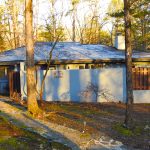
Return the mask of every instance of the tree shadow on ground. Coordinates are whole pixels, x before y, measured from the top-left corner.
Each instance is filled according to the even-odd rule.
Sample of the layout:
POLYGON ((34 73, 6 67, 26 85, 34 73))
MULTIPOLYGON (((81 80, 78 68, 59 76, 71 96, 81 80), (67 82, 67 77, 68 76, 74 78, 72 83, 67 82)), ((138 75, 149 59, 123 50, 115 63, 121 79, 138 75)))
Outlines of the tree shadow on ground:
POLYGON ((98 138, 102 136, 107 136, 115 140, 121 141, 124 145, 126 145, 130 147, 139 148, 141 149, 144 148, 148 150, 149 140, 149 133, 145 130, 144 129, 146 125, 148 129, 149 128, 150 118, 149 119, 150 111, 150 105, 146 104, 135 104, 133 115, 135 122, 136 127, 135 127, 133 135, 130 135, 131 131, 126 130, 123 128, 125 109, 125 104, 121 103, 84 103, 52 102, 54 103, 45 102, 45 109, 50 112, 54 111, 56 116, 60 119, 54 120, 51 118, 48 119, 52 122, 54 122, 59 124, 63 122, 69 126, 69 127, 80 131, 81 127, 82 127, 84 122, 86 122, 86 131, 91 134, 95 133, 94 134, 93 137, 96 138, 96 133, 98 136, 98 138))
MULTIPOLYGON (((28 131, 37 133, 49 140, 49 141, 57 143, 63 146, 65 146, 69 148, 67 149, 63 149, 66 150, 75 149, 80 150, 80 149, 77 144, 76 144, 72 141, 66 137, 62 134, 52 129, 43 123, 42 123, 38 120, 36 120, 33 118, 29 116, 25 113, 26 109, 24 107, 14 103, 10 101, 10 102, 7 101, 6 103, 12 106, 17 108, 18 109, 24 111, 21 113, 23 117, 23 120, 19 120, 16 118, 2 111, 0 111, 0 114, 6 118, 13 124, 23 129, 28 130, 28 131), (29 123, 27 127, 27 122, 29 123), (25 123, 26 121, 26 125, 25 123)), ((59 149, 62 150, 62 148, 59 149)), ((4 100, 3 101, 4 103, 4 100)))

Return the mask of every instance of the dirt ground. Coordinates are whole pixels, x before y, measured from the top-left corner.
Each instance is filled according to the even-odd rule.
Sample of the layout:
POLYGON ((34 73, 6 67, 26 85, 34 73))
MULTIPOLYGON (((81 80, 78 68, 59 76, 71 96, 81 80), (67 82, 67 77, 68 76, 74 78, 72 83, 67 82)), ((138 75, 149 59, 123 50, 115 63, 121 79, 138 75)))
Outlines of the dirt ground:
POLYGON ((47 119, 48 120, 55 123, 71 128, 78 130, 78 131, 86 133, 85 136, 92 135, 95 139, 99 136, 108 136, 116 140, 117 140, 121 141, 124 145, 137 149, 146 150, 150 150, 150 104, 135 104, 134 107, 133 117, 134 119, 134 126, 133 130, 128 130, 123 127, 124 118, 125 110, 125 105, 121 103, 94 103, 96 104, 90 103, 77 103, 55 102, 44 102, 43 105, 43 109, 47 111, 48 112, 47 119))
POLYGON ((0 112, 0 150, 44 150, 54 150, 52 149, 59 150, 71 150, 71 149, 66 147, 63 145, 59 143, 50 141, 35 133, 24 130, 16 126, 9 121, 4 117, 3 117, 0 112))

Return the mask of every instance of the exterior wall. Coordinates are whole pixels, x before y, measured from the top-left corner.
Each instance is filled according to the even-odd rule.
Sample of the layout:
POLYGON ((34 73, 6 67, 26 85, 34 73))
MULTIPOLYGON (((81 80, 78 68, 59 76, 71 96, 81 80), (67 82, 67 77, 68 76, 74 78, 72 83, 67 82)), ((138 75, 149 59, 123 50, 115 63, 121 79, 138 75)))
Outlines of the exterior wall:
POLYGON ((24 99, 26 98, 27 94, 26 95, 27 91, 26 82, 26 77, 25 64, 26 63, 22 62, 20 64, 20 77, 21 91, 21 98, 24 99))
MULTIPOLYGON (((59 72, 57 71, 49 71, 45 82, 50 84, 45 84, 45 89, 44 96, 43 98, 48 101, 65 101, 86 102, 102 102, 107 100, 103 97, 98 97, 96 100, 96 96, 92 93, 86 92, 88 93, 82 94, 86 89, 90 82, 91 83, 97 86, 98 86, 99 90, 103 90, 104 89, 109 90, 109 94, 110 93, 113 100, 124 101, 125 99, 125 95, 124 95, 122 86, 124 85, 124 81, 123 68, 112 68, 108 69, 98 69, 100 70, 95 69, 91 70, 92 69, 76 70, 66 70, 60 71, 61 77, 55 76, 56 72, 59 72), (87 96, 82 96, 86 94, 90 94, 87 96), (117 75, 120 78, 116 78, 117 75)), ((42 70, 41 73, 41 79, 43 75, 43 74, 42 70)))
MULTIPOLYGON (((107 97, 109 100, 113 100, 125 102, 126 98, 126 92, 125 94, 126 89, 125 74, 125 67, 120 67, 114 68, 110 67, 97 69, 84 69, 62 70, 49 70, 48 74, 45 81, 44 95, 43 98, 47 101, 63 101, 84 102, 102 102, 107 101, 105 97, 101 96, 100 95, 97 99, 94 93, 88 92, 84 92, 86 91, 89 84, 90 83, 97 86, 99 90, 103 90, 108 92, 107 97)), ((134 93, 135 103, 150 103, 149 96, 150 98, 150 90, 135 90, 134 93)), ((22 63, 20 72, 21 80, 21 87, 22 97, 26 97, 26 73, 24 70, 23 64, 22 63)), ((37 73, 37 88, 39 91, 40 87, 42 78, 45 71, 41 70, 40 69, 37 73)))
POLYGON ((150 103, 150 90, 136 90, 132 93, 134 93, 134 99, 135 99, 137 103, 150 103))

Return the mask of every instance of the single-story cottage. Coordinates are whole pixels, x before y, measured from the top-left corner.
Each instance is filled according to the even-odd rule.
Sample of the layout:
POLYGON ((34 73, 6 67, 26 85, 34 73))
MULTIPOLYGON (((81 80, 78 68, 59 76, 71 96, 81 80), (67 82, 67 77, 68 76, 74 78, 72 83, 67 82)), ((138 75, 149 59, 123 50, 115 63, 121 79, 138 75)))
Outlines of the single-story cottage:
MULTIPOLYGON (((58 42, 54 50, 51 64, 45 82, 43 99, 49 101, 62 101, 85 102, 101 102, 110 100, 126 102, 126 83, 125 52, 108 46, 102 45, 83 45, 79 43, 67 42, 58 42)), ((14 93, 18 93, 22 99, 26 99, 26 49, 24 46, 16 49, 10 50, 0 53, 0 94, 3 95, 13 96, 14 93)), ((136 103, 150 103, 150 52, 133 51, 133 79, 134 99, 136 103)), ((35 73, 36 79, 37 91, 39 91, 41 84, 42 79, 47 65, 47 61, 49 57, 49 52, 53 44, 49 42, 36 42, 35 45, 35 57, 36 75, 35 73)))

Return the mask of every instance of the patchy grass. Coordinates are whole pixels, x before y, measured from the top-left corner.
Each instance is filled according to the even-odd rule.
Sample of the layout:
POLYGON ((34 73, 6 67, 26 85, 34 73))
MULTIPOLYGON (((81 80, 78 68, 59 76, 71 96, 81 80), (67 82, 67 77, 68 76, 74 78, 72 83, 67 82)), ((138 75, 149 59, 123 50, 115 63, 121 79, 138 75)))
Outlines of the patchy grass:
MULTIPOLYGON (((92 137, 96 139, 100 136, 108 136, 116 140, 123 142, 123 144, 127 145, 127 146, 143 150, 149 150, 150 148, 150 139, 149 141, 150 133, 150 104, 135 104, 133 108, 134 108, 133 117, 135 125, 135 127, 133 130, 129 130, 125 129, 122 125, 124 121, 125 107, 125 105, 121 103, 81 103, 59 102, 43 102, 42 109, 43 109, 47 112, 45 118, 48 121, 56 123, 67 127, 72 128, 81 132, 81 139, 84 138, 89 138, 92 134, 92 137), (147 129, 144 128, 146 127, 147 129)), ((10 136, 6 136, 6 140, 8 137, 10 136)), ((58 149, 62 149, 63 150, 62 148, 58 148, 58 149)), ((28 143, 30 144, 30 140, 28 143)))
POLYGON ((133 134, 133 132, 132 131, 128 129, 123 127, 123 125, 119 123, 119 124, 114 125, 114 128, 116 131, 124 136, 132 136, 133 134))
POLYGON ((10 122, 6 119, 0 115, 0 150, 34 150, 34 149, 39 150, 50 150, 54 149, 59 150, 68 150, 71 148, 68 148, 65 146, 59 143, 53 142, 46 139, 42 137, 35 133, 32 133, 23 129, 21 129, 17 127, 10 122))
POLYGON ((83 133, 81 137, 85 137, 91 135, 95 138, 99 136, 109 136, 124 143, 126 145, 130 147, 142 149, 149 150, 150 143, 149 142, 150 132, 149 128, 148 130, 143 129, 148 125, 150 128, 150 104, 135 104, 134 107, 133 117, 134 117, 135 128, 132 131, 124 128, 122 125, 124 121, 125 107, 125 105, 121 103, 81 103, 59 102, 43 102, 43 109, 48 113, 47 117, 46 117, 49 121, 75 129, 83 133))
POLYGON ((124 124, 118 123, 114 125, 113 128, 115 130, 119 133, 123 135, 124 136, 139 136, 143 134, 144 130, 143 131, 144 127, 140 126, 139 126, 135 124, 135 126, 132 130, 130 129, 125 128, 123 125, 124 124))

